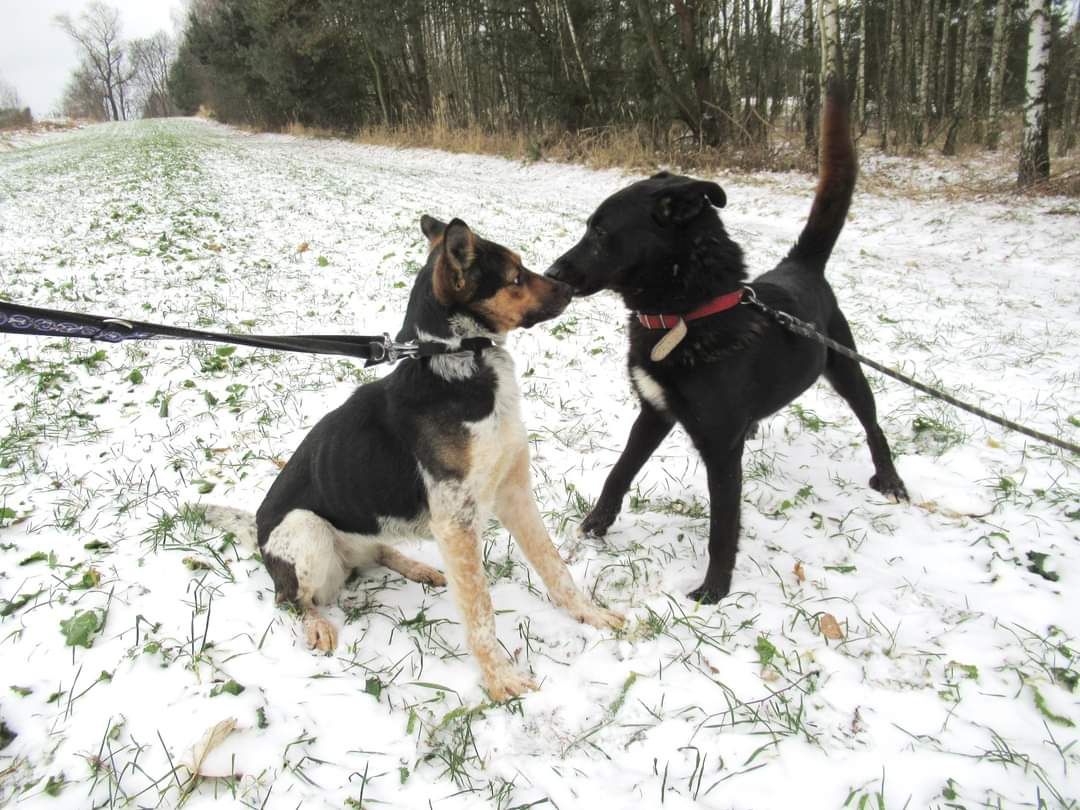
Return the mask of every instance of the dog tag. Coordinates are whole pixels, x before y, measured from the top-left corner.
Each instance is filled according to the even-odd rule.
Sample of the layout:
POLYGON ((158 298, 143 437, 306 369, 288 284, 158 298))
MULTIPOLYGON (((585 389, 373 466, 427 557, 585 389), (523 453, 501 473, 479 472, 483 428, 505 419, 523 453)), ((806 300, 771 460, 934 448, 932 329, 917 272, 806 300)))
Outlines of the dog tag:
POLYGON ((683 339, 686 335, 688 330, 685 321, 680 319, 677 324, 662 337, 654 346, 650 354, 652 361, 659 362, 666 358, 683 339))

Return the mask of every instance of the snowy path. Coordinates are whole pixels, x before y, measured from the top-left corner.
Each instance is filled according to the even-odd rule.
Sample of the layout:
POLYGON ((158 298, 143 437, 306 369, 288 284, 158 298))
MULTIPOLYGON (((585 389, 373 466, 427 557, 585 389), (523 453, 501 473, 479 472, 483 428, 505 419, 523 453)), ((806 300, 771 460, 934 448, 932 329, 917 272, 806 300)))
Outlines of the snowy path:
MULTIPOLYGON (((605 545, 579 542, 573 531, 616 457, 635 412, 623 365, 625 314, 608 294, 575 303, 562 318, 512 338, 532 437, 537 495, 577 579, 632 619, 623 638, 582 627, 551 606, 504 531, 491 528, 486 554, 502 643, 543 685, 516 705, 487 706, 448 595, 376 569, 355 584, 329 616, 342 630, 334 657, 308 653, 292 617, 275 608, 264 568, 180 509, 197 499, 254 507, 303 432, 369 373, 344 360, 177 344, 109 346, 0 337, 0 721, 0 804, 21 807, 221 807, 562 808, 1077 808, 1080 795, 1080 474, 1076 458, 1026 441, 874 376, 878 407, 914 504, 890 506, 865 485, 872 469, 858 422, 823 383, 765 423, 745 456, 744 530, 733 595, 718 607, 695 607, 682 595, 701 580, 707 536, 706 475, 683 434, 676 430, 646 467, 605 545), (238 726, 209 757, 196 784, 181 764, 206 730, 231 717, 238 726), (824 639, 818 621, 827 613, 839 620, 844 639, 824 639)), ((576 240, 592 207, 629 178, 615 172, 243 133, 193 120, 102 126, 35 139, 0 154, 0 296, 25 303, 225 329, 267 332, 395 331, 425 249, 419 216, 462 217, 481 234, 514 248, 538 271, 576 240)), ((992 408, 1077 441, 1080 423, 1080 216, 1075 201, 927 202, 859 195, 828 271, 862 350, 992 408)), ((723 218, 757 273, 771 266, 795 239, 810 204, 811 178, 718 178, 730 198, 723 218)), ((409 551, 439 566, 432 542, 409 551)))

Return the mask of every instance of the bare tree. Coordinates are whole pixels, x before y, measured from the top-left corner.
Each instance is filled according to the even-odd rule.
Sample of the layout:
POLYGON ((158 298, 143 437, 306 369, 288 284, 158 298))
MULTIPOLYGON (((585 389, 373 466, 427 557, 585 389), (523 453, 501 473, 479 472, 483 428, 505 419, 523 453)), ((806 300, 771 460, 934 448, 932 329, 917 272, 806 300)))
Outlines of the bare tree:
POLYGON ((1047 116, 1047 78, 1051 47, 1051 0, 1029 0, 1027 12, 1029 24, 1026 88, 1024 111, 1024 127, 1019 158, 1018 175, 1018 185, 1022 187, 1031 185, 1049 176, 1049 124, 1047 116))
POLYGON ((60 102, 60 111, 64 116, 75 119, 88 119, 94 121, 109 121, 110 113, 107 101, 102 92, 102 86, 92 67, 84 63, 71 74, 60 102))
POLYGON ((173 106, 169 96, 168 81, 170 67, 176 56, 176 46, 174 40, 164 31, 159 31, 151 37, 131 41, 129 47, 133 77, 132 81, 136 95, 134 106, 143 117, 164 117, 173 114, 173 106))
POLYGON ((0 75, 0 110, 13 109, 19 109, 22 107, 21 100, 16 88, 9 82, 0 75))
POLYGON ((54 23, 73 39, 82 51, 84 65, 101 85, 112 120, 121 120, 126 117, 125 84, 130 80, 131 74, 125 63, 125 56, 121 33, 120 15, 119 10, 96 0, 92 0, 75 21, 67 14, 56 15, 54 23))

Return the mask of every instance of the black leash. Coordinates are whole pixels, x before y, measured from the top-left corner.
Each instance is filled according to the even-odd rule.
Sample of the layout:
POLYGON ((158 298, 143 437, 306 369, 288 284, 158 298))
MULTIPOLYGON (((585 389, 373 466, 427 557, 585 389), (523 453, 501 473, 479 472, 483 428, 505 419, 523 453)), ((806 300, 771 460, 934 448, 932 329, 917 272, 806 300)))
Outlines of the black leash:
POLYGON ((762 312, 786 329, 801 336, 815 340, 840 354, 870 367, 890 377, 961 409, 1013 431, 1018 432, 1076 454, 1080 454, 1080 446, 1049 434, 1033 429, 960 400, 949 394, 920 382, 893 369, 873 361, 849 347, 834 340, 818 331, 814 326, 787 313, 772 308, 760 301, 751 287, 746 286, 742 303, 749 305, 762 312))
POLYGON ((169 326, 138 321, 32 307, 0 301, 0 333, 78 338, 115 343, 132 340, 179 339, 234 344, 283 351, 347 356, 366 360, 368 366, 386 362, 393 363, 405 358, 425 358, 443 354, 476 353, 493 346, 493 340, 480 337, 463 338, 457 348, 446 343, 429 341, 400 343, 392 340, 388 334, 373 336, 341 335, 239 335, 169 326))

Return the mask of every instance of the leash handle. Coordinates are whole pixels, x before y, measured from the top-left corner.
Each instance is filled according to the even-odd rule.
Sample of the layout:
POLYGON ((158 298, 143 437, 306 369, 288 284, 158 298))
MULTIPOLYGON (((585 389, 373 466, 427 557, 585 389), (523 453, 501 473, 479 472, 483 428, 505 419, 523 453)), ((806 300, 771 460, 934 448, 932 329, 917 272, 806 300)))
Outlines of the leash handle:
POLYGON ((821 333, 813 325, 799 319, 789 313, 774 309, 760 301, 752 287, 745 285, 743 303, 757 309, 789 331, 820 343, 842 355, 865 365, 920 391, 1005 428, 1020 433, 1070 452, 1080 455, 1080 445, 1023 425, 958 399, 950 394, 921 382, 894 369, 874 361, 851 348, 821 333))

